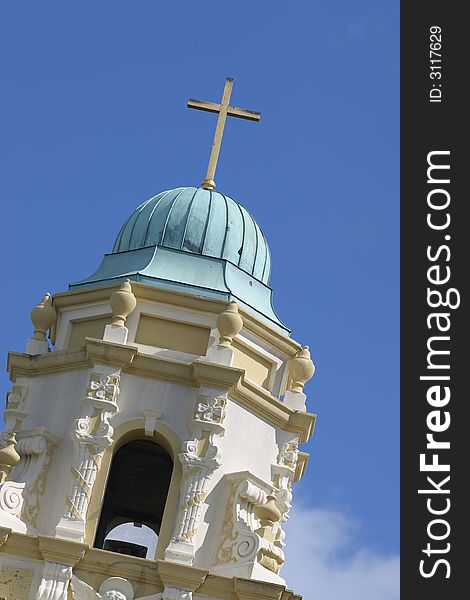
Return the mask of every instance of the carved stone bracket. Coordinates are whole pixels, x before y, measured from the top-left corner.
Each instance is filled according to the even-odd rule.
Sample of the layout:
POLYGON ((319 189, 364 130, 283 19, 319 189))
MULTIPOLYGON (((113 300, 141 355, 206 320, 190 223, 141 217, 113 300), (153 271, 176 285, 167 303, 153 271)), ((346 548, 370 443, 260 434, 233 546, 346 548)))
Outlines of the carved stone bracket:
POLYGON ((6 409, 4 412, 5 428, 0 434, 0 447, 5 447, 12 433, 16 433, 20 430, 22 422, 29 414, 25 409, 25 401, 29 387, 16 384, 12 386, 12 390, 7 394, 6 409))
POLYGON ((222 531, 222 538, 216 553, 216 565, 213 571, 230 576, 236 576, 285 584, 278 574, 284 560, 284 554, 278 536, 281 513, 276 507, 275 496, 276 490, 248 472, 225 475, 229 491, 222 531))
POLYGON ((43 428, 38 428, 26 431, 22 431, 17 434, 16 450, 20 457, 20 462, 12 471, 8 480, 0 486, 0 510, 5 512, 15 517, 20 521, 28 525, 28 529, 35 528, 38 519, 40 498, 44 492, 51 459, 55 448, 61 443, 62 439, 43 428))
POLYGON ((87 546, 46 536, 38 536, 39 546, 40 551, 44 560, 42 576, 38 591, 36 596, 36 600, 69 600, 68 590, 74 567, 84 555, 87 546))
POLYGON ((36 596, 36 600, 67 600, 67 593, 68 587, 72 574, 72 567, 68 565, 47 561, 45 561, 40 585, 36 596))
POLYGON ((152 437, 156 429, 157 425, 157 421, 162 418, 164 412, 148 409, 143 409, 143 414, 145 419, 145 423, 144 428, 146 436, 152 437))
POLYGON ((195 554, 194 539, 199 527, 201 509, 208 492, 208 486, 211 475, 221 465, 221 454, 218 442, 225 432, 224 423, 227 405, 227 393, 223 391, 204 387, 200 389, 200 393, 197 400, 191 425, 193 437, 184 443, 179 458, 183 468, 183 477, 181 486, 178 511, 171 541, 165 552, 165 559, 191 565, 195 554))
POLYGON ((276 491, 276 504, 281 514, 281 518, 276 537, 276 541, 280 547, 285 547, 284 539, 286 538, 281 524, 289 519, 289 512, 292 506, 292 483, 295 479, 297 464, 299 459, 298 438, 296 437, 292 439, 283 441, 280 448, 276 464, 271 465, 273 481, 276 491))
POLYGON ((113 435, 114 431, 109 420, 118 410, 117 401, 120 391, 120 370, 100 365, 90 374, 87 393, 82 402, 83 413, 81 417, 75 421, 74 428, 70 434, 74 444, 74 456, 72 468, 72 483, 70 493, 67 497, 67 508, 56 529, 57 536, 62 538, 81 542, 84 538, 86 517, 91 494, 105 449, 113 444, 113 435))

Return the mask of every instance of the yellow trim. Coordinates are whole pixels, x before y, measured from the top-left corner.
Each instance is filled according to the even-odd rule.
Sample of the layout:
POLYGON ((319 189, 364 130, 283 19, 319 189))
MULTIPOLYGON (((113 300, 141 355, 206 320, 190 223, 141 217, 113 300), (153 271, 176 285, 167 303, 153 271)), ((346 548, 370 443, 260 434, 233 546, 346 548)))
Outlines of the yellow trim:
MULTIPOLYGON (((228 301, 205 298, 188 292, 172 291, 139 282, 132 281, 132 290, 137 300, 147 300, 200 311, 217 315, 225 311, 228 301)), ((273 345, 289 356, 294 356, 302 348, 300 344, 286 334, 282 333, 262 320, 256 317, 240 305, 239 312, 243 319, 244 327, 267 342, 273 345)), ((119 288, 121 283, 108 286, 102 286, 67 292, 58 293, 53 295, 53 305, 59 311, 63 308, 67 308, 79 305, 105 301, 109 302, 111 294, 119 288)))
POLYGON ((103 581, 109 577, 116 576, 124 578, 140 584, 149 584, 155 587, 147 594, 162 592, 163 585, 156 571, 156 562, 127 555, 120 555, 114 552, 93 548, 89 548, 86 552, 84 558, 78 563, 74 569, 74 574, 85 581, 96 580, 92 583, 98 587, 103 581), (95 574, 103 576, 100 578, 94 577, 95 574), (98 585, 94 582, 98 580, 98 585))
POLYGON ((237 339, 232 340, 232 347, 234 350, 233 366, 245 370, 245 376, 252 381, 262 387, 269 390, 272 388, 272 375, 275 368, 275 364, 265 356, 258 352, 253 348, 237 339))
POLYGON ((301 451, 299 451, 296 467, 294 475, 294 482, 299 481, 303 476, 305 472, 308 463, 309 457, 309 453, 301 451))
POLYGON ((84 345, 86 337, 102 338, 107 324, 111 323, 112 318, 112 314, 99 315, 91 316, 70 320, 69 329, 65 346, 70 349, 78 348, 84 345))
POLYGON ((39 550, 42 556, 45 561, 53 562, 73 566, 78 563, 80 559, 82 559, 88 547, 84 544, 48 536, 43 536, 39 535, 38 538, 39 546, 39 550))
POLYGON ((177 351, 200 356, 205 356, 207 351, 211 331, 209 327, 172 319, 165 317, 152 315, 141 313, 138 324, 134 340, 135 343, 177 351))
POLYGON ((202 569, 197 567, 189 567, 181 564, 163 560, 158 560, 158 574, 165 585, 184 588, 192 591, 196 591, 204 581, 209 573, 206 569, 202 569))
POLYGON ((211 385, 228 389, 231 397, 253 413, 276 427, 299 435, 301 444, 306 442, 313 432, 316 415, 306 412, 294 411, 268 391, 254 384, 245 378, 243 369, 197 360, 191 363, 173 359, 139 353, 135 346, 122 345, 95 339, 87 338, 85 348, 75 351, 57 351, 33 357, 22 353, 8 353, 8 370, 13 383, 19 377, 37 376, 60 371, 91 367, 95 361, 116 366, 122 369, 124 373, 169 380, 195 387, 202 385, 211 385))
POLYGON ((163 582, 180 582, 187 589, 197 590, 197 594, 220 600, 245 600, 249 598, 280 600, 302 600, 301 596, 296 594, 282 585, 233 577, 226 577, 208 572, 207 570, 165 561, 153 561, 88 547, 82 544, 61 539, 10 532, 9 528, 0 528, 0 540, 5 534, 9 534, 2 548, 2 555, 13 559, 22 558, 42 561, 44 557, 39 545, 47 556, 68 560, 67 564, 75 563, 74 574, 83 580, 98 587, 107 577, 118 576, 128 579, 138 586, 139 596, 159 593, 163 588, 163 582))

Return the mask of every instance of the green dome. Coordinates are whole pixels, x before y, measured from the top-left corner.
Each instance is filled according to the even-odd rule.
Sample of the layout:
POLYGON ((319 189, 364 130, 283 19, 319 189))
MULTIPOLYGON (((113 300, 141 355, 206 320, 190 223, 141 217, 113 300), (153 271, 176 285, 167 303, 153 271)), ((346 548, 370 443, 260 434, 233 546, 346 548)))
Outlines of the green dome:
POLYGON ((125 222, 116 239, 112 252, 105 255, 99 268, 91 275, 70 285, 70 289, 75 290, 87 287, 106 285, 128 279, 168 289, 192 293, 203 297, 237 301, 281 331, 288 334, 288 328, 279 320, 272 303, 272 291, 268 284, 271 266, 270 253, 266 240, 260 228, 245 208, 231 198, 216 191, 192 187, 184 187, 163 192, 139 206, 125 222))
POLYGON ((113 247, 113 254, 153 246, 158 246, 226 260, 265 284, 269 281, 271 264, 268 244, 261 230, 253 218, 245 208, 230 197, 219 192, 193 187, 183 187, 163 192, 145 202, 136 209, 122 227, 113 247))

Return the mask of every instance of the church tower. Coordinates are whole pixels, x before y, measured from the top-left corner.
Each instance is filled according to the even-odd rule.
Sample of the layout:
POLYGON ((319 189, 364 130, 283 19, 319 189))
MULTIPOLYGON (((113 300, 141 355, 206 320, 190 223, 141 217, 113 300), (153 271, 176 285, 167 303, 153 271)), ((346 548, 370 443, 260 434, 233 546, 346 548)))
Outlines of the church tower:
POLYGON ((291 508, 292 486, 305 471, 308 455, 298 448, 312 435, 316 415, 307 412, 304 385, 315 372, 308 348, 293 340, 273 308, 269 280, 271 265, 268 243, 260 227, 242 204, 215 189, 215 169, 227 115, 259 121, 260 115, 229 104, 233 80, 228 79, 220 105, 191 99, 187 105, 219 114, 207 175, 200 187, 183 187, 162 192, 139 206, 123 225, 112 248, 94 274, 69 286, 69 291, 45 296, 31 312, 34 331, 23 352, 10 352, 7 365, 12 383, 5 410, 6 427, 0 434, 0 600, 300 600, 282 578, 285 544, 283 527, 291 508))

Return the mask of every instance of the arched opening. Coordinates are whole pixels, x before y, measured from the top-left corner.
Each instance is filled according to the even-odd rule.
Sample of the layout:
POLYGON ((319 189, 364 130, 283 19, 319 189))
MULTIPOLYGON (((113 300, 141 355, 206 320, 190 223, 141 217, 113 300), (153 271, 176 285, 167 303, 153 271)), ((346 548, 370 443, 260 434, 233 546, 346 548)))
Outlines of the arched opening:
POLYGON ((146 558, 153 558, 160 530, 173 468, 172 459, 163 447, 149 440, 135 440, 124 445, 116 452, 112 462, 100 518, 95 539, 95 547, 120 553, 146 558))

